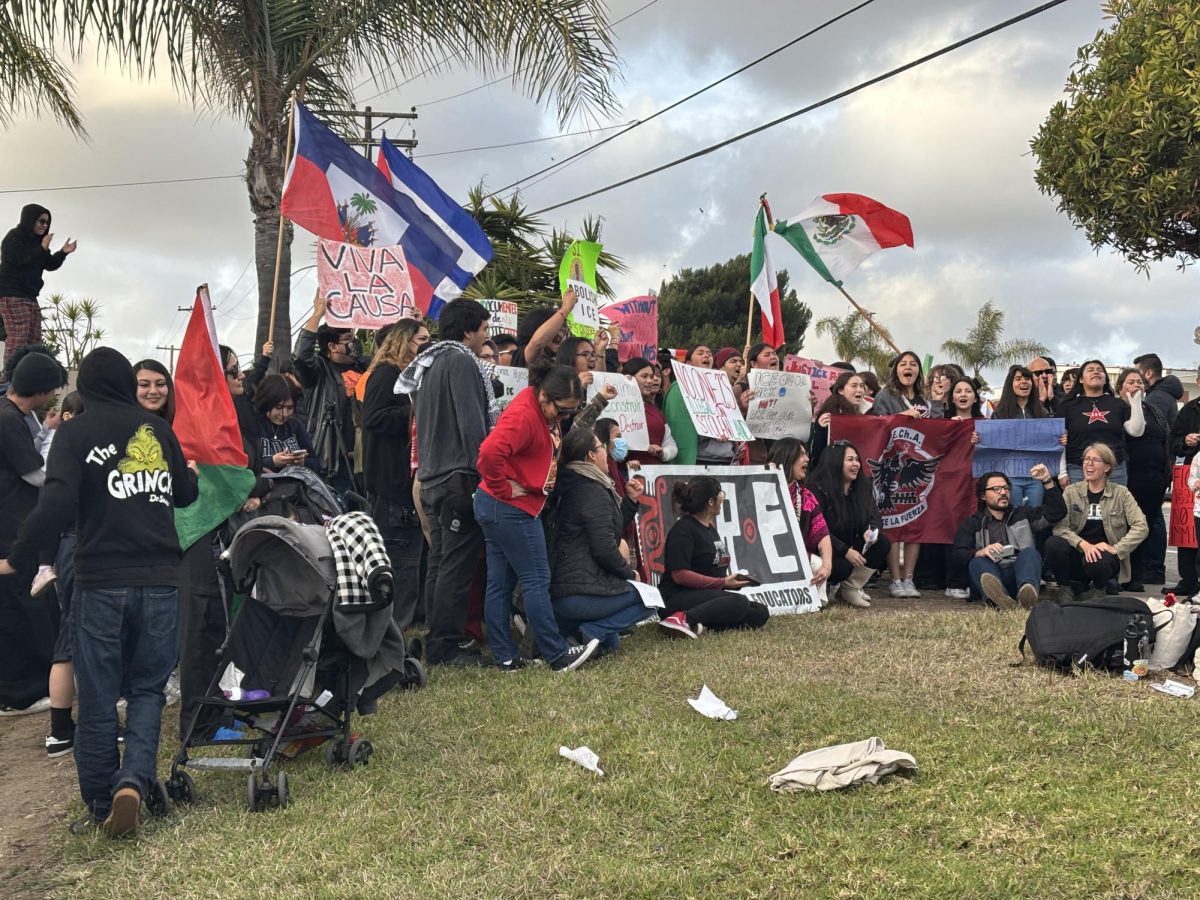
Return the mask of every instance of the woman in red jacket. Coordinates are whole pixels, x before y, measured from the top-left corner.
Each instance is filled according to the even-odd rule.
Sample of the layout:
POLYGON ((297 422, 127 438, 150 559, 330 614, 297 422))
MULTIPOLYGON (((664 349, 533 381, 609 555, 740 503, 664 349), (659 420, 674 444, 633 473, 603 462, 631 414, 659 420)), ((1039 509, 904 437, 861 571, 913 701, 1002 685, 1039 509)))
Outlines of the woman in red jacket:
POLYGON ((488 640, 496 665, 509 672, 525 666, 511 635, 512 597, 518 580, 522 587, 526 619, 533 632, 541 656, 557 671, 573 670, 590 659, 601 643, 596 638, 581 646, 570 646, 560 634, 550 596, 550 576, 544 530, 538 518, 555 486, 562 422, 578 411, 584 393, 577 373, 567 366, 555 366, 548 369, 530 369, 530 386, 519 392, 502 413, 494 429, 482 443, 477 461, 481 482, 474 499, 474 513, 486 539, 487 583, 484 611, 488 640))

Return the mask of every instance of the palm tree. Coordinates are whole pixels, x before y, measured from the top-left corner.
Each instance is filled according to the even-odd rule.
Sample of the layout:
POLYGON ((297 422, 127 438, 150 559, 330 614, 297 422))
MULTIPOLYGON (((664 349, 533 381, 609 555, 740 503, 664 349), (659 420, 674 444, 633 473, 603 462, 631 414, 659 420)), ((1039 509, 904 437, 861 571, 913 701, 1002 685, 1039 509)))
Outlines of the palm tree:
POLYGON ((970 329, 964 340, 946 340, 940 348, 956 363, 972 370, 974 379, 983 387, 987 387, 980 374, 984 368, 1001 368, 1047 353, 1047 348, 1038 341, 1022 339, 1002 341, 1005 313, 994 306, 993 302, 989 300, 978 311, 976 324, 970 329))
POLYGON ((74 83, 69 71, 49 48, 40 45, 36 34, 30 31, 28 21, 21 18, 9 3, 0 4, 0 127, 9 127, 16 113, 23 111, 35 112, 49 111, 70 130, 80 137, 86 136, 81 116, 72 99, 74 83))
MULTIPOLYGON (((445 71, 460 63, 491 75, 511 68, 513 85, 540 102, 552 97, 564 124, 572 115, 605 113, 616 107, 609 83, 618 63, 602 0, 438 0, 27 0, 27 13, 43 40, 64 35, 77 54, 85 36, 113 54, 126 69, 152 76, 156 60, 165 60, 179 93, 207 111, 244 118, 250 133, 245 176, 254 223, 259 305, 256 345, 267 339, 276 256, 290 97, 297 92, 314 110, 352 108, 356 80, 366 71, 377 90, 390 88, 427 71, 445 71)), ((272 337, 278 347, 289 345, 289 289, 291 225, 283 236, 277 316, 272 337)))
MULTIPOLYGON (((895 354, 881 343, 879 336, 864 317, 852 310, 843 318, 823 317, 815 325, 817 335, 826 335, 831 338, 838 358, 847 362, 859 362, 867 366, 880 376, 888 371, 890 359, 895 354)), ((891 334, 881 326, 890 339, 891 334)))

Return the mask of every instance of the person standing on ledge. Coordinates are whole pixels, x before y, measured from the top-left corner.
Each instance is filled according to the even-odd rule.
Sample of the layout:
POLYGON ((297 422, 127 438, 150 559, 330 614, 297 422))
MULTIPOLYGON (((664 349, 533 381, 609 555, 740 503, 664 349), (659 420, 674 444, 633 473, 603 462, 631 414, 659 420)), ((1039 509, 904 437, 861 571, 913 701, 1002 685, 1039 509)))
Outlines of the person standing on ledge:
POLYGON ((21 347, 41 343, 42 319, 37 297, 44 283, 43 272, 59 270, 67 256, 76 250, 76 242, 69 238, 58 252, 49 251, 54 236, 50 231, 51 215, 48 209, 36 204, 28 204, 22 208, 19 224, 10 230, 0 243, 0 311, 6 332, 4 360, 5 364, 21 347))

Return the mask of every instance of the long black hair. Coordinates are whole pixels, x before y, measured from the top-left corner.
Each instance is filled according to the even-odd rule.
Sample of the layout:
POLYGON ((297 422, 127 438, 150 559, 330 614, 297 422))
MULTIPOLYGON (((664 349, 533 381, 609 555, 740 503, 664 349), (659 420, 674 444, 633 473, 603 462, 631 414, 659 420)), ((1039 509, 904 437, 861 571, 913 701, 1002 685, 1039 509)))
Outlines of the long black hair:
POLYGON ((793 437, 785 437, 775 441, 768 458, 768 462, 777 466, 783 471, 785 481, 790 484, 793 480, 792 471, 797 461, 801 455, 808 456, 808 452, 803 442, 793 437))
POLYGON ((265 375, 257 388, 252 403, 257 413, 265 418, 267 414, 276 406, 284 403, 288 400, 296 400, 296 395, 291 384, 284 376, 276 374, 265 375))
POLYGON ((1009 370, 1003 385, 1000 397, 994 409, 993 418, 1000 419, 1008 419, 1021 418, 1021 408, 1013 388, 1013 382, 1018 374, 1022 375, 1031 382, 1031 389, 1024 408, 1024 418, 1040 418, 1049 417, 1049 413, 1038 397, 1037 386, 1029 368, 1022 365, 1013 365, 1009 370))
POLYGON ((722 487, 719 480, 711 476, 698 476, 687 481, 679 481, 675 483, 671 493, 672 504, 676 511, 683 515, 693 515, 705 509, 709 503, 721 493, 722 487))
POLYGON ((980 392, 977 384, 973 378, 964 375, 953 379, 950 387, 944 400, 945 408, 944 418, 951 419, 958 413, 953 401, 953 392, 960 383, 966 383, 971 387, 975 398, 970 411, 971 418, 978 418, 982 417, 980 392))
POLYGON ((176 409, 175 388, 172 375, 163 363, 154 359, 144 359, 134 364, 133 368, 135 375, 140 370, 152 371, 164 377, 168 389, 167 400, 159 414, 169 423, 173 423, 176 409))
POLYGON ((1078 375, 1076 383, 1070 392, 1066 395, 1067 399, 1072 399, 1078 397, 1084 396, 1083 375, 1084 371, 1088 365, 1094 364, 1098 365, 1104 370, 1105 378, 1102 388, 1102 394, 1115 395, 1110 382, 1107 368, 1101 359, 1091 359, 1083 362, 1078 368, 1078 375))
POLYGON ((545 394, 547 402, 575 399, 583 401, 583 388, 578 374, 573 367, 562 365, 534 366, 529 369, 529 383, 532 388, 545 394))
POLYGON ((923 373, 923 367, 921 359, 914 351, 903 351, 890 361, 887 381, 882 387, 898 397, 907 397, 903 386, 899 383, 897 373, 899 363, 906 357, 912 357, 917 365, 917 374, 912 386, 914 394, 913 400, 922 403, 926 403, 922 389, 923 373))
POLYGON ((845 457, 849 451, 854 451, 861 462, 863 458, 857 447, 848 441, 838 440, 831 443, 821 456, 815 472, 808 477, 808 487, 817 495, 832 530, 839 523, 845 523, 857 529, 879 515, 871 481, 864 463, 848 492, 843 490, 843 471, 845 457))

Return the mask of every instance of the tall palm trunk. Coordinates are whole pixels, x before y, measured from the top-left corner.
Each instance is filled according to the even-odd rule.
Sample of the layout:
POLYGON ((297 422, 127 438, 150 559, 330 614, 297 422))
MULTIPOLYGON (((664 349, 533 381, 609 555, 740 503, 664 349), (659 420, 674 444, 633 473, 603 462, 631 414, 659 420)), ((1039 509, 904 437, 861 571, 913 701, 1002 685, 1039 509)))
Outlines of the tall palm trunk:
MULTIPOLYGON (((276 254, 280 225, 280 202, 285 170, 284 154, 287 135, 286 117, 264 111, 249 122, 252 138, 246 162, 246 178, 255 231, 255 262, 258 285, 259 307, 254 350, 256 354, 269 337, 272 295, 275 285, 276 254)), ((284 221, 285 228, 279 272, 274 331, 269 338, 275 342, 276 354, 289 352, 291 345, 290 289, 292 225, 284 221)))

